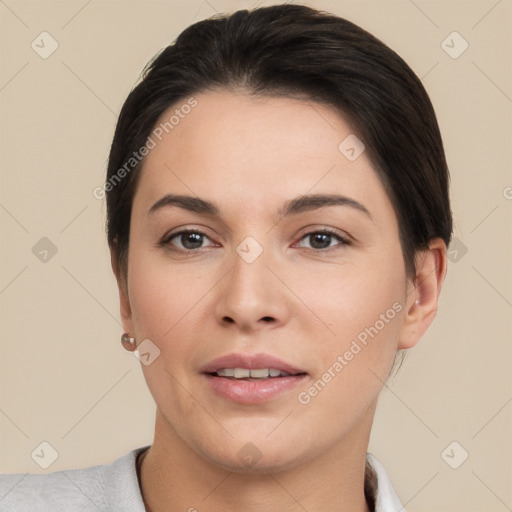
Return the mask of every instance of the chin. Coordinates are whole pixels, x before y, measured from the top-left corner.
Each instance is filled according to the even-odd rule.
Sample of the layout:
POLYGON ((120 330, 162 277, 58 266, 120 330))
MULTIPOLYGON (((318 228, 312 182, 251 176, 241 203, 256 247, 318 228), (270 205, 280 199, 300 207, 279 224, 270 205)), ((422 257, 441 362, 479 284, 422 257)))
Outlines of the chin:
POLYGON ((200 446, 200 453, 217 466, 231 472, 243 474, 265 474, 288 470, 296 467, 310 458, 311 454, 305 449, 303 439, 295 439, 288 435, 284 438, 276 438, 272 443, 265 439, 266 434, 261 436, 251 435, 246 436, 244 441, 241 435, 234 439, 217 443, 213 446, 200 446))
MULTIPOLYGON (((211 460, 218 466, 230 472, 241 474, 252 474, 250 475, 275 473, 295 468, 300 464, 301 457, 295 457, 291 454, 275 453, 277 454, 269 453, 254 452, 247 449, 245 455, 241 456, 238 452, 234 453, 228 458, 225 453, 221 458, 215 454, 211 460)), ((248 443, 241 449, 248 448, 252 445, 248 443)))

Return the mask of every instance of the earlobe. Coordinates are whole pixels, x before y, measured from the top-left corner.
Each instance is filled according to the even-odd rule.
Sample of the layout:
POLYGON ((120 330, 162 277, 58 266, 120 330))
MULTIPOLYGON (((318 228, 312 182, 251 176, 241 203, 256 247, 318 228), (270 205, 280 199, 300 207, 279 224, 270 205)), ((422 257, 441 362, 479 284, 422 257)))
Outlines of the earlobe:
POLYGON ((110 251, 111 253, 111 266, 117 282, 120 306, 120 312, 124 330, 128 332, 133 332, 132 315, 128 292, 128 288, 125 276, 123 274, 119 266, 119 261, 116 249, 111 247, 110 251))
POLYGON ((431 324, 437 311, 439 296, 446 272, 446 245, 442 239, 436 238, 430 242, 429 248, 418 252, 416 256, 416 275, 413 286, 407 295, 405 314, 398 338, 398 350, 407 349, 416 345, 431 324))

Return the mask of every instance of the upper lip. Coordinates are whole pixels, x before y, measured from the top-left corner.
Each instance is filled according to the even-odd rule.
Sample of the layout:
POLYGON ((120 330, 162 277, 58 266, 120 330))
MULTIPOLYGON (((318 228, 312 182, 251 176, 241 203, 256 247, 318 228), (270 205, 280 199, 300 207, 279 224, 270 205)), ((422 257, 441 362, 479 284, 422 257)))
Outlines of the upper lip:
POLYGON ((215 359, 206 364, 200 369, 201 373, 214 373, 221 369, 230 368, 261 369, 267 368, 270 369, 276 369, 293 375, 307 373, 303 370, 295 367, 269 354, 250 354, 232 353, 215 359))

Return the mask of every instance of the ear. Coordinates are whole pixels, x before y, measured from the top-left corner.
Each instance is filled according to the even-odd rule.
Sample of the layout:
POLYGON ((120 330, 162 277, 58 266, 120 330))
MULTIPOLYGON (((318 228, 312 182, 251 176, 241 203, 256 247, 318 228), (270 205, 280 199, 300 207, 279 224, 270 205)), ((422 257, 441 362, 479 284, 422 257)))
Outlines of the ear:
POLYGON ((110 248, 111 258, 111 264, 113 272, 116 278, 118 288, 120 305, 120 312, 124 330, 133 336, 134 331, 133 329, 132 314, 128 291, 127 276, 125 277, 122 273, 118 261, 117 250, 114 246, 110 248))
POLYGON ((406 311, 400 331, 398 341, 398 350, 411 348, 416 345, 431 324, 436 315, 439 296, 446 273, 447 265, 446 252, 446 245, 442 239, 436 238, 431 241, 428 249, 419 251, 416 255, 416 275, 414 281, 408 288, 405 311, 406 311))

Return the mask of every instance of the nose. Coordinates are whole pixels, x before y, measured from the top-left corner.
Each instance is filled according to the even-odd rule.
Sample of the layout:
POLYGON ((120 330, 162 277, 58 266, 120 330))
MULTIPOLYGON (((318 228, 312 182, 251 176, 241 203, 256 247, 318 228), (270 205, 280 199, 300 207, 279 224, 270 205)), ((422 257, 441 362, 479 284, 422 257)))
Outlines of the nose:
POLYGON ((242 332, 247 333, 276 328, 285 324, 289 317, 288 295, 286 287, 279 275, 279 270, 266 250, 254 261, 250 262, 234 251, 233 258, 233 264, 231 269, 218 285, 216 310, 216 316, 219 323, 226 327, 235 328, 242 332))

